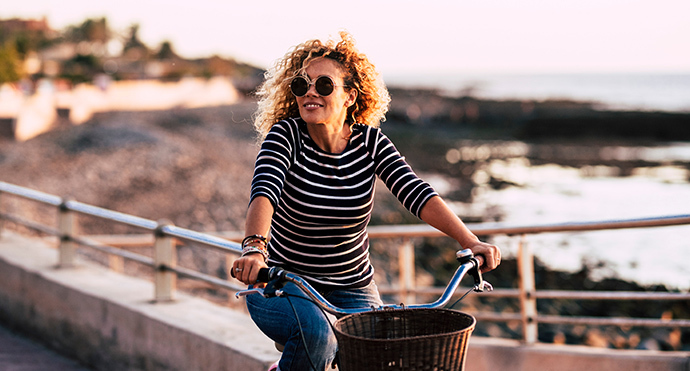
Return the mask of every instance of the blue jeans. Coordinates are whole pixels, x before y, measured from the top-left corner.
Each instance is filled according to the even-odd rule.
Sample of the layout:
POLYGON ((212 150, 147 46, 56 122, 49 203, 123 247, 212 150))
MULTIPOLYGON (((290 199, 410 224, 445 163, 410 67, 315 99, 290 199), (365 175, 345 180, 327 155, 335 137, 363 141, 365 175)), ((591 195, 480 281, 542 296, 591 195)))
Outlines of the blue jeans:
MULTIPOLYGON (((317 306, 311 302, 299 298, 306 298, 305 294, 292 283, 287 283, 283 290, 290 295, 291 306, 287 298, 282 297, 270 298, 265 298, 260 295, 247 295, 247 307, 252 318, 261 331, 274 341, 285 346, 279 364, 280 371, 297 370, 301 371, 313 369, 305 349, 305 344, 311 359, 317 371, 325 370, 332 362, 335 357, 337 349, 337 342, 328 320, 317 306), (300 325, 304 336, 304 342, 300 333, 300 325), (299 322, 295 316, 295 311, 299 319, 299 322)), ((375 283, 373 281, 368 286, 360 288, 329 291, 321 293, 325 298, 334 305, 343 308, 377 307, 383 305, 375 283)))

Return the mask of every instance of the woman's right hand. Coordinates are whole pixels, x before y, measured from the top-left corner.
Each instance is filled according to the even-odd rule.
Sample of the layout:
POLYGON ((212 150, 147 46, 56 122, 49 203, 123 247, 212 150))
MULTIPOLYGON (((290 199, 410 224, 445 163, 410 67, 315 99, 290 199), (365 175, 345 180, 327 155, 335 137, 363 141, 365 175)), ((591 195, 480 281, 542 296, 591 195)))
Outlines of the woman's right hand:
POLYGON ((263 284, 256 284, 259 269, 268 267, 262 254, 258 253, 250 253, 234 261, 231 270, 231 276, 248 285, 253 285, 256 287, 263 287, 263 284))

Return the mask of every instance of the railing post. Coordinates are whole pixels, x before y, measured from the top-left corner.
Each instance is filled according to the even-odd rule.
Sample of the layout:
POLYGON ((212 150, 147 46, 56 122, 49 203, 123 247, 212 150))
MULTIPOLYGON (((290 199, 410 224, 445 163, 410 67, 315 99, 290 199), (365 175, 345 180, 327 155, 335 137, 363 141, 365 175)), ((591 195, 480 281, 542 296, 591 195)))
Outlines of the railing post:
POLYGON ((414 292, 415 286, 415 258, 414 245, 409 238, 405 238, 401 247, 399 250, 399 278, 400 290, 399 295, 401 301, 405 303, 411 304, 416 302, 416 296, 414 292))
POLYGON ((154 255, 154 262, 156 267, 154 280, 155 288, 155 302, 163 302, 175 300, 176 280, 176 273, 165 268, 169 267, 174 268, 177 262, 175 245, 172 237, 165 234, 163 230, 165 226, 172 225, 167 221, 159 221, 158 226, 155 230, 154 255))
POLYGON ((115 272, 120 273, 124 273, 124 258, 120 256, 114 255, 110 255, 108 256, 109 268, 115 272))
MULTIPOLYGON (((0 216, 0 238, 1 240, 4 229, 5 218, 4 220, 4 218, 0 216)), ((0 191, 0 213, 1 215, 3 211, 2 204, 3 197, 3 192, 0 191)))
POLYGON ((75 262, 76 250, 76 245, 71 239, 76 233, 76 223, 75 214, 66 206, 70 199, 64 199, 58 208, 58 230, 60 234, 59 239, 59 258, 58 267, 63 268, 73 267, 75 262))
POLYGON ((518 272, 520 279, 519 295, 521 310, 523 334, 523 341, 528 344, 536 344, 538 337, 538 328, 536 320, 537 312, 535 292, 534 258, 530 248, 525 242, 525 235, 521 235, 518 252, 518 272))

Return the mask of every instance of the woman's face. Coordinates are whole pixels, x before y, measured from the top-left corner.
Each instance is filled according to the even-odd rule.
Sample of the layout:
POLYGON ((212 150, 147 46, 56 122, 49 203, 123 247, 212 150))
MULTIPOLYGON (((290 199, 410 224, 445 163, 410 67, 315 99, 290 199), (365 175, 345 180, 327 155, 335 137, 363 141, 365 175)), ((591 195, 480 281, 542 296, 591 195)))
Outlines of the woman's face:
POLYGON ((316 92, 315 86, 311 85, 305 95, 301 97, 295 97, 297 102, 301 118, 308 124, 320 124, 343 125, 347 116, 347 109, 355 102, 357 95, 356 90, 343 87, 344 84, 342 68, 339 63, 331 59, 325 58, 317 58, 310 63, 305 70, 309 79, 313 82, 320 76, 328 76, 332 79, 336 86, 332 93, 327 96, 322 96, 316 92))

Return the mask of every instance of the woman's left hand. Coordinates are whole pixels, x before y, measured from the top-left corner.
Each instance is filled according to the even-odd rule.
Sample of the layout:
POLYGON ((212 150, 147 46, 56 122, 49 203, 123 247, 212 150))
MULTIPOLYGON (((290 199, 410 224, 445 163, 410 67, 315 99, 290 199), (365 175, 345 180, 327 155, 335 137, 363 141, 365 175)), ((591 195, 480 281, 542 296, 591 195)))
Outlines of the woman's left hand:
POLYGON ((463 247, 471 249, 475 256, 482 255, 484 262, 480 269, 481 272, 484 273, 490 271, 494 269, 500 265, 501 259, 501 253, 500 249, 496 246, 491 244, 479 241, 473 243, 463 247))

